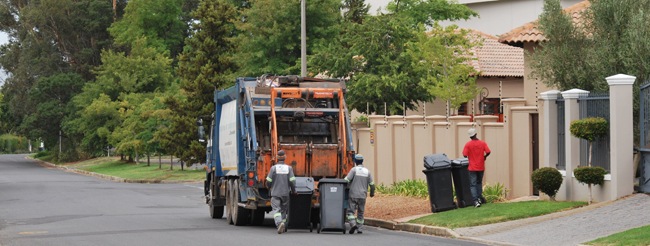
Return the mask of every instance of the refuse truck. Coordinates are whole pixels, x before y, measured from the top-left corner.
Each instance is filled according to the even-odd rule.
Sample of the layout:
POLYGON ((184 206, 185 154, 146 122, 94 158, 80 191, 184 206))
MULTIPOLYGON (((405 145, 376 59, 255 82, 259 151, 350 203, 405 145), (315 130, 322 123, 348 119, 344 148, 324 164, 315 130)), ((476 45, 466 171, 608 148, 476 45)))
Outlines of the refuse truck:
MULTIPOLYGON (((224 90, 215 90, 214 97, 215 109, 211 116, 198 117, 199 140, 206 144, 206 163, 210 170, 209 194, 207 200, 211 218, 221 218, 225 215, 228 222, 237 226, 249 224, 256 225, 262 224, 266 213, 271 211, 270 193, 266 186, 266 177, 271 167, 276 161, 277 150, 284 150, 286 154, 285 163, 292 166, 296 177, 312 180, 314 188, 322 178, 343 178, 353 166, 354 149, 348 110, 344 98, 346 87, 344 80, 334 79, 324 79, 294 76, 275 76, 266 75, 256 78, 243 77, 236 79, 235 85, 224 90), (205 126, 203 122, 208 120, 212 123, 205 126)), ((312 229, 317 225, 320 205, 318 198, 318 191, 313 191, 310 199, 303 205, 293 205, 289 211, 290 221, 292 209, 309 210, 312 229)))

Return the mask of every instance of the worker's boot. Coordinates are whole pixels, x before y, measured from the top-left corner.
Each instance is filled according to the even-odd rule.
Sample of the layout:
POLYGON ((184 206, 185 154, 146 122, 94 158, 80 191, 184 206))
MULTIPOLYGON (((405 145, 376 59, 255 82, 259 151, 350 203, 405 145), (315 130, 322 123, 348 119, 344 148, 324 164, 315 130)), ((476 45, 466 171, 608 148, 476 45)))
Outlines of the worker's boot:
POLYGON ((285 228, 285 223, 283 222, 279 224, 277 229, 277 233, 280 234, 281 234, 286 231, 285 228))
POLYGON ((354 233, 358 228, 356 224, 352 226, 349 231, 349 234, 354 234, 354 233))

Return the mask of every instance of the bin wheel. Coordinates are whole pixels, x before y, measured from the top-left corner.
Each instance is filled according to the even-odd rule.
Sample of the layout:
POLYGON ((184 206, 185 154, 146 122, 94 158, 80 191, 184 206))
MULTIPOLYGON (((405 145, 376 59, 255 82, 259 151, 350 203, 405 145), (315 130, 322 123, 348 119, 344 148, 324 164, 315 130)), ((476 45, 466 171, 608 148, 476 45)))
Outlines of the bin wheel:
POLYGON ((320 223, 319 225, 318 223, 317 230, 318 235, 321 231, 320 223))
POLYGON ((309 230, 311 232, 313 232, 313 223, 310 223, 309 230))

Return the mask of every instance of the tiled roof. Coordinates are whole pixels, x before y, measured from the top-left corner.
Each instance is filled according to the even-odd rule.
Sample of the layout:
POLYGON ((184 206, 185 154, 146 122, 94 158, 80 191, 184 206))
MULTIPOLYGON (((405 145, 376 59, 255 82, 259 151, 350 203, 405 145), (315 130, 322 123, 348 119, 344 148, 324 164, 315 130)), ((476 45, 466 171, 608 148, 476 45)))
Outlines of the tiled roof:
MULTIPOLYGON (((538 28, 538 21, 540 20, 536 20, 525 24, 512 30, 507 33, 503 34, 499 37, 499 42, 504 43, 510 43, 537 42, 545 41, 546 39, 543 34, 538 28)), ((574 23, 581 23, 582 19, 582 14, 590 5, 589 0, 585 0, 569 7, 564 9, 564 12, 570 14, 572 18, 574 23)))
POLYGON ((479 71, 481 76, 494 76, 517 77, 524 77, 524 54, 522 48, 510 46, 506 44, 499 43, 497 37, 475 30, 470 30, 469 35, 473 38, 480 41, 482 45, 473 49, 473 54, 474 58, 471 62, 473 67, 478 71, 479 71))

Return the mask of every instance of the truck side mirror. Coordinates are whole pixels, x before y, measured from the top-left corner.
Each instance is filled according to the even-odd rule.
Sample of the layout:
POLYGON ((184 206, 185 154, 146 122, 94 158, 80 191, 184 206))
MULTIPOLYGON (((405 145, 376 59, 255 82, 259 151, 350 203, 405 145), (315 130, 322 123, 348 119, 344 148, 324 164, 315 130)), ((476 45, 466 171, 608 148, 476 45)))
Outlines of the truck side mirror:
POLYGON ((205 132, 202 120, 203 119, 199 118, 196 123, 197 123, 198 127, 198 134, 199 142, 204 143, 205 141, 205 132))

